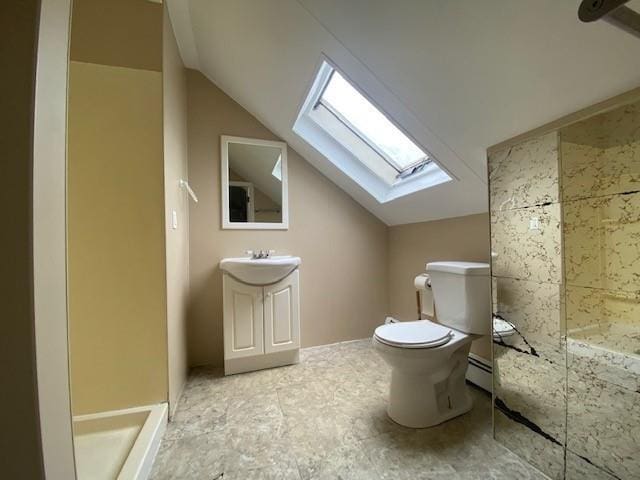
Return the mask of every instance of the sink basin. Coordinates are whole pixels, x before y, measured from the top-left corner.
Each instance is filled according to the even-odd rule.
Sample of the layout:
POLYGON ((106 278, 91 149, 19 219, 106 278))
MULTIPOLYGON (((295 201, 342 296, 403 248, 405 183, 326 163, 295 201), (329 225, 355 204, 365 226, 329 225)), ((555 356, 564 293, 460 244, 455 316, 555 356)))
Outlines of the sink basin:
POLYGON ((261 259, 253 259, 249 257, 226 258, 222 260, 219 265, 222 271, 227 273, 241 282, 253 285, 263 285, 275 283, 284 278, 296 269, 301 263, 301 258, 294 256, 272 256, 272 257, 261 259))

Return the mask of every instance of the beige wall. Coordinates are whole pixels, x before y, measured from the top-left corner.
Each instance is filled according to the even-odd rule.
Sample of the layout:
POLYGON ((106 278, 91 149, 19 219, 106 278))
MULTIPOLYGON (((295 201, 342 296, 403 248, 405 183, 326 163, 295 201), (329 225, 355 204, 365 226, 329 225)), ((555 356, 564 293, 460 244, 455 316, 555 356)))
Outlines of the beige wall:
POLYGON ((68 139, 68 254, 70 347, 73 412, 78 414, 160 402, 167 399, 164 214, 163 208, 162 79, 158 72, 76 62, 71 62, 70 77, 68 139))
POLYGON ((72 40, 70 56, 74 60, 84 62, 143 69, 148 70, 161 71, 163 58, 162 47, 163 29, 162 25, 163 9, 161 5, 147 0, 73 0, 72 40))
POLYGON ((5 67, 1 81, 4 94, 0 96, 0 145, 2 153, 0 164, 0 177, 6 180, 0 194, 2 205, 8 206, 5 225, 0 231, 0 252, 2 252, 0 284, 2 334, 0 338, 0 357, 3 367, 0 371, 2 421, 0 431, 0 465, 3 478, 19 478, 32 479, 43 478, 43 472, 38 417, 32 291, 32 238, 31 234, 32 146, 35 70, 39 1, 30 0, 22 2, 1 2, 0 7, 0 28, 1 36, 0 59, 5 67))
POLYGON ((290 228, 286 231, 237 231, 221 229, 220 148, 220 135, 233 135, 266 139, 277 139, 268 129, 198 72, 189 70, 188 75, 189 99, 189 168, 190 180, 201 201, 190 209, 190 271, 191 285, 189 347, 191 364, 222 364, 223 356, 222 328, 222 276, 217 264, 223 257, 243 255, 245 250, 267 248, 301 256, 301 329, 303 346, 325 344, 342 340, 368 337, 385 316, 388 304, 387 273, 387 243, 386 226, 356 203, 340 189, 312 167, 293 150, 288 150, 289 178, 290 228))
POLYGON ((164 18, 163 53, 163 85, 165 209, 166 266, 167 272, 167 315, 169 392, 170 410, 173 415, 186 380, 187 370, 187 307, 189 283, 189 228, 188 215, 189 201, 185 191, 179 185, 180 179, 188 179, 187 160, 188 156, 187 133, 187 84, 186 71, 182 63, 169 17, 165 10, 164 18), (177 230, 171 227, 173 210, 177 216, 177 230))
MULTIPOLYGON (((490 255, 489 238, 489 217, 487 213, 428 222, 389 227, 389 299, 390 313, 401 320, 412 320, 417 318, 416 298, 412 280, 419 274, 423 273, 427 262, 448 260, 489 262, 490 255)), ((472 347, 473 352, 487 359, 491 359, 491 348, 489 337, 475 341, 472 347)))

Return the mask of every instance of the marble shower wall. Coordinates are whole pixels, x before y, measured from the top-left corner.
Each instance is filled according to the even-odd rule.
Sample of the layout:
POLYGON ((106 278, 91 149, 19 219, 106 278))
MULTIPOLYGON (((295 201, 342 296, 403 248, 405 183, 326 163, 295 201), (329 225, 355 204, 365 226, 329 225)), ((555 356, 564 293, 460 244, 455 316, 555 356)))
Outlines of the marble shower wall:
POLYGON ((567 416, 567 478, 614 478, 623 479, 640 478, 640 336, 640 101, 596 116, 560 130, 561 139, 563 218, 567 320, 567 379, 568 393, 567 416), (583 468, 586 462, 589 468, 587 472, 583 468))
POLYGON ((497 440, 555 480, 564 478, 565 469, 566 411, 566 362, 563 280, 559 147, 558 133, 554 132, 489 155, 489 175, 494 313, 514 325, 516 332, 512 335, 494 339, 494 435, 497 440))
POLYGON ((554 479, 640 479, 640 298, 640 101, 609 111, 559 130, 489 155, 489 176, 494 314, 510 322, 517 329, 513 335, 494 338, 494 438, 554 479))

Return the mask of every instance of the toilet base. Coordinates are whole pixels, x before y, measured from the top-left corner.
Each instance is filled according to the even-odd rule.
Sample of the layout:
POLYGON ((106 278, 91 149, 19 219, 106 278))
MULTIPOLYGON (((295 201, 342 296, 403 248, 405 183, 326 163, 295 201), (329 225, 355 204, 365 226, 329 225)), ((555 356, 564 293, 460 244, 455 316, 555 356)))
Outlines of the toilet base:
POLYGON ((473 403, 466 384, 464 374, 453 375, 441 382, 434 383, 431 375, 402 374, 395 369, 392 373, 389 403, 387 410, 389 417, 398 424, 413 428, 424 428, 434 426, 470 411, 473 403))

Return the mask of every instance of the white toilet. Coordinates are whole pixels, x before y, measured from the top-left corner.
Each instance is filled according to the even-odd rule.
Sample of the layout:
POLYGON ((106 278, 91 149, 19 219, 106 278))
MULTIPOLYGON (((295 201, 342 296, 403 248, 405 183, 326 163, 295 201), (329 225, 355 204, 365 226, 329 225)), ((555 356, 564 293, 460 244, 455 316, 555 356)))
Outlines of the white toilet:
POLYGON ((490 279, 489 265, 484 263, 460 262, 434 262, 427 264, 426 270, 430 277, 438 324, 427 320, 392 323, 376 328, 372 341, 375 348, 392 369, 388 414, 395 422, 409 427, 420 428, 437 425, 470 410, 472 403, 465 381, 471 342, 479 336, 491 334, 490 279))

